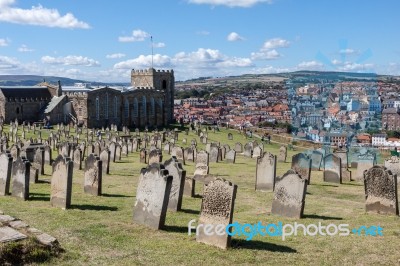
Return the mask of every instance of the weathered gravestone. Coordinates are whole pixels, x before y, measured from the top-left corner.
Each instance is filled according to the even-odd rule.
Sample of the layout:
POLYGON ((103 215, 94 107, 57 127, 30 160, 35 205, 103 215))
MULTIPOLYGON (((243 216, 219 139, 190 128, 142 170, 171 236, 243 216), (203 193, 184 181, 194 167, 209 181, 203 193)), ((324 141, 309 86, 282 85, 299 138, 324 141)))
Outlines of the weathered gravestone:
POLYGON ((262 152, 263 152, 261 147, 257 146, 253 149, 253 153, 252 157, 255 158, 257 158, 261 156, 262 156, 262 152))
POLYGON ((169 160, 165 161, 164 165, 166 170, 168 170, 169 175, 173 177, 172 181, 170 194, 169 196, 168 209, 172 210, 173 211, 177 211, 181 210, 182 204, 182 200, 184 189, 186 175, 186 171, 182 169, 182 166, 175 157, 171 157, 169 160))
POLYGON ((388 214, 399 215, 399 211, 397 189, 397 177, 384 167, 380 166, 374 166, 368 170, 364 171, 364 182, 366 202, 366 212, 373 212, 383 214, 388 214))
POLYGON ((188 147, 184 149, 184 156, 185 160, 190 161, 192 161, 193 163, 194 159, 194 152, 193 148, 189 147, 188 147))
POLYGON ((162 161, 162 154, 161 150, 157 149, 154 149, 149 152, 148 160, 148 164, 150 165, 154 163, 161 163, 162 161))
POLYGON ((113 162, 115 162, 116 158, 115 159, 116 155, 116 144, 115 142, 111 142, 108 146, 108 148, 110 152, 110 160, 113 162))
POLYGON ((306 155, 302 153, 300 153, 293 156, 292 159, 291 169, 295 170, 300 176, 302 178, 306 180, 308 185, 309 183, 310 185, 311 165, 311 159, 306 155))
POLYGON ((232 149, 233 150, 228 150, 230 151, 226 152, 225 157, 226 162, 229 163, 235 163, 236 155, 236 151, 232 149))
POLYGON ((232 133, 228 133, 228 140, 233 140, 233 134, 232 133))
POLYGON ((243 155, 247 157, 252 157, 253 149, 253 145, 252 143, 248 143, 246 144, 245 144, 244 148, 243 155))
POLYGON ((212 162, 217 163, 219 158, 219 148, 216 146, 212 146, 210 147, 209 158, 209 162, 212 162))
POLYGON ((274 196, 273 200, 272 205, 271 213, 276 214, 287 217, 296 218, 301 218, 303 215, 307 185, 307 181, 297 174, 294 170, 290 169, 280 178, 277 178, 275 185, 274 196))
POLYGON ((210 245, 216 246, 223 249, 230 247, 231 236, 226 233, 225 230, 226 226, 232 223, 234 209, 234 205, 237 189, 237 185, 223 179, 217 178, 217 179, 208 183, 204 184, 204 188, 200 216, 198 224, 198 230, 196 233, 196 241, 210 245), (221 234, 208 234, 207 232, 210 227, 219 232, 224 232, 221 234))
POLYGON ((144 148, 143 147, 140 151, 140 163, 147 163, 147 150, 144 148))
POLYGON ((123 156, 127 157, 129 152, 128 149, 128 145, 125 143, 124 142, 121 146, 121 152, 122 156, 123 156))
POLYGON ((243 145, 242 144, 238 142, 238 143, 235 144, 235 146, 234 150, 238 153, 242 153, 243 151, 243 145))
POLYGON ((286 162, 287 154, 287 147, 285 146, 281 146, 279 150, 278 161, 279 162, 286 162))
POLYGON ((266 152, 262 154, 264 155, 257 158, 256 173, 256 183, 255 188, 256 190, 265 191, 274 191, 276 172, 276 156, 268 152, 266 152))
POLYGON ((354 178, 356 180, 363 180, 364 176, 364 171, 367 170, 368 170, 374 166, 374 159, 373 155, 369 154, 358 155, 357 162, 358 160, 356 172, 354 178))
POLYGON ((334 149, 334 154, 339 157, 341 158, 342 166, 342 168, 348 168, 348 153, 346 149, 336 149, 335 151, 334 149))
POLYGON ((194 176, 194 178, 198 178, 196 177, 202 178, 209 173, 209 154, 205 151, 200 151, 197 153, 196 162, 196 166, 194 176))
POLYGON ((95 196, 100 196, 102 193, 102 162, 98 156, 94 154, 91 154, 86 158, 85 163, 84 184, 84 192, 95 196))
POLYGON ((0 195, 3 196, 9 195, 10 189, 11 174, 13 158, 12 159, 11 154, 4 152, 3 151, 0 155, 0 195))
POLYGON ((314 150, 313 150, 311 154, 311 163, 312 161, 311 169, 314 170, 319 171, 322 165, 323 161, 323 155, 320 151, 314 150))
POLYGON ((52 151, 51 147, 47 145, 47 146, 44 147, 44 156, 45 164, 51 165, 52 161, 52 151))
POLYGON ((170 154, 171 150, 170 144, 168 141, 166 144, 165 142, 164 149, 162 149, 168 153, 166 154, 170 154))
POLYGON ((78 170, 82 170, 82 150, 80 148, 76 148, 74 151, 73 155, 74 169, 78 170))
POLYGON ((53 169, 53 172, 51 180, 51 195, 50 202, 52 206, 56 207, 60 207, 66 209, 70 207, 71 203, 72 185, 73 167, 73 163, 69 157, 64 157, 60 154, 54 161, 52 165, 53 169))
POLYGON ((152 164, 146 168, 142 168, 137 189, 135 205, 134 203, 133 221, 146 226, 156 229, 160 229, 164 226, 167 210, 172 181, 172 176, 169 175, 168 171, 164 169, 164 166, 157 164, 152 164))
POLYGON ((28 200, 29 196, 29 192, 30 172, 30 167, 31 165, 29 161, 24 157, 17 157, 17 158, 12 164, 12 196, 16 197, 21 198, 24 200, 28 200))
POLYGON ((185 161, 184 152, 182 147, 175 147, 172 149, 171 156, 175 156, 180 163, 182 163, 182 165, 185 165, 185 161))
POLYGON ((100 159, 102 162, 102 168, 103 174, 109 174, 110 158, 110 152, 108 148, 105 148, 100 154, 100 159))
POLYGON ((388 159, 384 161, 384 165, 387 169, 391 171, 393 175, 397 175, 397 182, 400 183, 400 161, 399 157, 395 156, 393 156, 388 159))
POLYGON ((324 165, 323 180, 326 182, 338 183, 341 184, 342 182, 342 175, 341 158, 337 156, 334 154, 330 154, 326 155, 323 161, 324 161, 324 165))
POLYGON ((12 145, 10 149, 10 153, 13 159, 14 162, 17 158, 18 157, 20 156, 20 148, 18 146, 14 144, 15 145, 12 145))

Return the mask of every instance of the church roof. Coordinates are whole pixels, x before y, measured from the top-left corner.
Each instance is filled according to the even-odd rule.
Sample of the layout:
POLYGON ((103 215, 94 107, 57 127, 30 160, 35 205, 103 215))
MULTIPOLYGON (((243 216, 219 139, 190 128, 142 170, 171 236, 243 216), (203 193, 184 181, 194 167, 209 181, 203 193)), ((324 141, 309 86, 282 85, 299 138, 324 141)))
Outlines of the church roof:
POLYGON ((43 86, 1 86, 0 89, 3 94, 6 98, 51 98, 51 95, 47 87, 43 86))
POLYGON ((63 95, 59 97, 55 96, 53 97, 47 106, 44 112, 45 113, 49 113, 63 100, 66 96, 67 95, 63 95))

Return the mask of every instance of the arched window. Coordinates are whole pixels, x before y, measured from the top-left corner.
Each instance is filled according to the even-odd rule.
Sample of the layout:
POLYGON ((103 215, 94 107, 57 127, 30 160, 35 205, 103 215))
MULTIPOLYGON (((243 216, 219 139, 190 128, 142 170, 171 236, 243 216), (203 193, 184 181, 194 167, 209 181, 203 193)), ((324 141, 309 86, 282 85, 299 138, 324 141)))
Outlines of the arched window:
POLYGON ((117 110, 118 106, 118 100, 116 95, 114 98, 114 118, 117 118, 118 114, 118 108, 117 110))
POLYGON ((164 89, 164 91, 167 87, 167 82, 168 81, 164 80, 162 82, 162 89, 164 89))
POLYGON ((134 101, 134 106, 133 110, 134 114, 134 117, 137 117, 139 113, 139 106, 137 98, 135 98, 134 101))
POLYGON ((143 96, 142 101, 142 111, 143 117, 147 117, 147 103, 146 96, 143 96))
POLYGON ((106 93, 106 97, 105 110, 105 118, 108 119, 109 117, 109 109, 108 111, 109 105, 109 97, 108 93, 106 93))
POLYGON ((20 110, 19 111, 19 107, 16 108, 16 113, 19 114, 20 110))
POLYGON ((100 118, 100 109, 99 96, 97 96, 96 99, 96 119, 99 120, 100 118))
POLYGON ((154 98, 151 98, 151 116, 154 116, 155 114, 155 102, 154 98))
POLYGON ((128 118, 129 116, 129 103, 128 99, 125 99, 124 109, 125 113, 125 117, 128 118))

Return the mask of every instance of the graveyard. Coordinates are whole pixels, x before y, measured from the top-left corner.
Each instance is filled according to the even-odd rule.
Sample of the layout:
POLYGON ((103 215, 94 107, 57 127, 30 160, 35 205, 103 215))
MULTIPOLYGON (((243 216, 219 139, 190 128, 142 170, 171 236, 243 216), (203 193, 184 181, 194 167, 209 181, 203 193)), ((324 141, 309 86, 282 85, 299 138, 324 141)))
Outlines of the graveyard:
MULTIPOLYGON (((361 163, 343 168, 344 160, 338 159, 341 155, 332 155, 325 171, 322 163, 314 164, 319 154, 297 146, 295 151, 284 148, 288 143, 264 143, 255 135, 251 138, 231 129, 208 130, 204 127, 194 130, 179 128, 167 135, 157 151, 149 145, 131 148, 115 144, 107 146, 114 151, 106 164, 100 153, 104 147, 92 146, 93 155, 88 147, 81 146, 82 165, 76 165, 75 160, 67 161, 62 145, 63 141, 77 135, 78 128, 70 127, 68 136, 59 136, 59 144, 50 143, 52 158, 61 166, 54 171, 59 171, 63 167, 72 172, 71 184, 65 184, 66 177, 59 181, 52 181, 53 167, 50 163, 45 163, 43 169, 38 169, 36 182, 29 183, 29 191, 20 197, 8 195, 0 197, 0 212, 18 219, 57 239, 61 251, 43 262, 52 265, 224 265, 240 264, 279 265, 327 265, 336 264, 352 265, 375 264, 391 265, 400 263, 398 248, 400 237, 400 222, 398 211, 378 206, 375 199, 376 187, 365 189, 363 180, 359 176, 360 169, 369 170, 373 164, 361 163), (209 244, 208 239, 197 239, 194 231, 188 236, 188 222, 194 219, 198 222, 206 221, 201 211, 203 196, 216 183, 234 203, 226 212, 230 212, 224 222, 237 222, 241 224, 273 223, 332 224, 349 224, 349 228, 376 226, 383 228, 383 236, 349 234, 345 236, 299 235, 286 238, 256 235, 249 242, 245 236, 232 236, 227 247, 209 244), (296 192, 302 205, 297 208, 285 209, 285 204, 272 192, 293 184, 300 180, 301 184, 296 192), (150 195, 154 200, 154 207, 161 207, 161 219, 153 223, 154 217, 144 211, 151 191, 157 191, 150 195), (184 195, 179 197, 178 187, 183 184, 167 176, 175 171, 186 174, 184 195), (199 159, 203 150, 208 152, 208 162, 198 166, 192 149, 191 156, 186 148, 193 146, 194 141, 199 159), (264 180, 256 164, 277 167, 272 173, 273 180, 264 180), (67 200, 58 198, 52 188, 58 184, 67 185, 67 200), (153 188, 148 180, 151 173, 159 173, 157 181, 160 185, 153 188), (366 190, 371 191, 371 202, 366 213, 366 190), (171 191, 169 201, 165 203, 165 191, 171 191), (233 152, 238 143, 242 144, 242 151, 233 152), (187 192, 189 182, 194 186, 194 191, 187 192), (253 145, 251 151, 246 148, 251 141, 253 145), (165 168, 151 164, 161 162, 165 168), (282 160, 282 152, 288 153, 282 160), (298 153, 310 153, 308 157, 298 153), (292 162, 293 155, 297 162, 292 162)), ((55 137, 61 129, 24 129, 19 125, 16 135, 21 141, 41 138, 43 144, 50 136, 55 137)), ((112 137, 123 139, 152 136, 154 132, 124 132, 107 129, 101 132, 102 141, 109 142, 112 137)), ((383 182, 373 176, 376 172, 390 180, 381 186, 387 186, 393 176, 376 166, 372 171, 366 176, 378 185, 383 182)), ((96 136, 91 136, 83 129, 75 143, 96 141, 96 136)), ((204 209, 215 207, 211 197, 202 204, 204 209)), ((5 256, 9 243, 0 243, 0 255, 5 256)), ((3 132, 12 132, 9 125, 3 125, 3 132)), ((386 158, 381 156, 376 164, 383 165, 386 158)), ((20 160, 18 164, 28 164, 27 160, 20 160)), ((14 143, 11 136, 7 149, 14 143)), ((10 193, 15 185, 11 179, 10 193)), ((397 196, 397 192, 390 191, 391 195, 397 196)), ((216 212, 210 211, 208 218, 216 212)))

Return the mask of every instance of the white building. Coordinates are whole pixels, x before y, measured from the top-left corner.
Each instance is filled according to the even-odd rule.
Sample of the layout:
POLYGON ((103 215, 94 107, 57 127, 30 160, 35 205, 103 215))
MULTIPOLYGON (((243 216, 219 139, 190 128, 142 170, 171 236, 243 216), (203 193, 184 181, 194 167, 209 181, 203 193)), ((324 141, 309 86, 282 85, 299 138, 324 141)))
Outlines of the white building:
POLYGON ((377 147, 386 146, 386 139, 387 135, 385 134, 373 134, 372 137, 372 146, 377 147))

